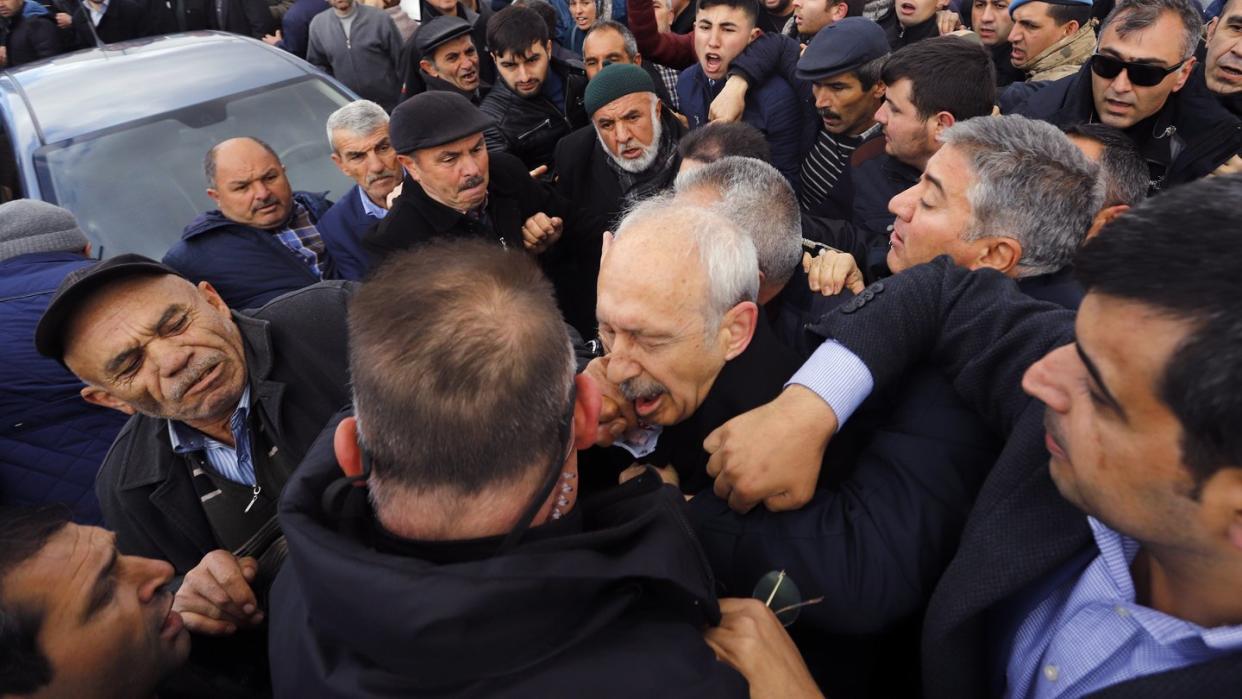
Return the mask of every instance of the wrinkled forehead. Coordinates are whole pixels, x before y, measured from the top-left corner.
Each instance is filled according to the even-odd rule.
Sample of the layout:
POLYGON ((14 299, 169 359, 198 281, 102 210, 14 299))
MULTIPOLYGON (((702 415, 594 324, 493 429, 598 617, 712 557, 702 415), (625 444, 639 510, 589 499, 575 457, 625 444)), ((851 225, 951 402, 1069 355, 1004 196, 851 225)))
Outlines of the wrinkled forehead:
POLYGON ((118 340, 125 327, 146 327, 155 325, 170 306, 194 306, 199 300, 196 288, 187 279, 174 275, 145 275, 118 280, 96 289, 81 302, 65 325, 65 355, 66 361, 86 350, 102 349, 118 340))

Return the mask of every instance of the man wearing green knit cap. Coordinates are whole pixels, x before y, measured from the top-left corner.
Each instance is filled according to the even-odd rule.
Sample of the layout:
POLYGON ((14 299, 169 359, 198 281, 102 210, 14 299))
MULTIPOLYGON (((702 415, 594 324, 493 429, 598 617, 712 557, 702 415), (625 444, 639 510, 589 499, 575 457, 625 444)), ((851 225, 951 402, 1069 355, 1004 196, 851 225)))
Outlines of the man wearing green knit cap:
POLYGON ((561 295, 569 322, 588 336, 594 335, 595 279, 598 273, 602 233, 613 229, 626 205, 670 187, 680 163, 676 145, 686 129, 656 95, 654 83, 648 73, 638 65, 614 63, 606 66, 590 80, 585 90, 584 106, 592 123, 561 139, 555 155, 558 189, 574 207, 577 224, 571 234, 572 268, 558 284, 571 285, 577 293, 561 295))

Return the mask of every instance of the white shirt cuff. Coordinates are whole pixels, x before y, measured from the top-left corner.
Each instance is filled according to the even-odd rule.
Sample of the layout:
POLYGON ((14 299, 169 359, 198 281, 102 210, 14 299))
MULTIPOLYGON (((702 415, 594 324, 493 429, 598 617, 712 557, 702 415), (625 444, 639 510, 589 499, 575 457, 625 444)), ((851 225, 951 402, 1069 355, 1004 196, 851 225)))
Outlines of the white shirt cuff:
POLYGON ((809 389, 826 402, 836 415, 839 429, 874 389, 874 379, 870 371, 863 361, 837 341, 829 339, 823 343, 785 385, 797 384, 809 389))

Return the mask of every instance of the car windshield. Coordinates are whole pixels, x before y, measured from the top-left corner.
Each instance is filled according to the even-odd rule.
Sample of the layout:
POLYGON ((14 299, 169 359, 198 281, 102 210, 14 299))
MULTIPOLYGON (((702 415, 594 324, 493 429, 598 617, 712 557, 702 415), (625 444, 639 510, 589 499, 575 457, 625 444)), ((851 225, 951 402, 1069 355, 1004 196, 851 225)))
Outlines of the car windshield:
POLYGON ((206 193, 202 159, 211 146, 235 136, 254 136, 268 143, 281 157, 294 190, 329 193, 331 200, 341 197, 353 184, 332 163, 324 129, 328 115, 350 99, 329 83, 316 76, 245 93, 232 95, 44 147, 35 152, 34 161, 45 199, 72 211, 91 240, 96 256, 109 257, 132 251, 158 259, 180 238, 182 229, 201 212, 217 208, 206 193))

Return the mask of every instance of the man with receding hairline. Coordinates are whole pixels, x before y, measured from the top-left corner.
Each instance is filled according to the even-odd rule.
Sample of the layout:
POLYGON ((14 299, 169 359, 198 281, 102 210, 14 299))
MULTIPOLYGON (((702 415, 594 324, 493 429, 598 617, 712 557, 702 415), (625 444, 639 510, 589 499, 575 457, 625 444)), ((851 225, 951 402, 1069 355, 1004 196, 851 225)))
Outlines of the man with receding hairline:
POLYGON ((244 137, 225 140, 210 149, 203 161, 209 196, 220 208, 200 215, 184 229, 181 240, 166 253, 164 262, 192 281, 209 281, 228 305, 237 308, 256 308, 282 294, 327 279, 338 279, 337 267, 315 224, 331 205, 322 195, 293 191, 282 163, 270 146, 256 138, 244 137))

